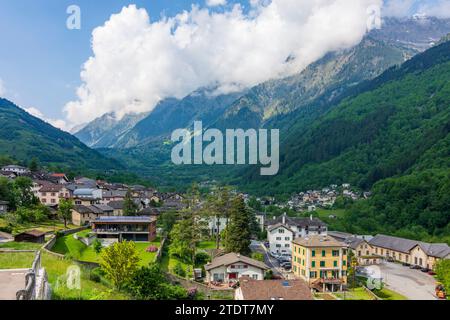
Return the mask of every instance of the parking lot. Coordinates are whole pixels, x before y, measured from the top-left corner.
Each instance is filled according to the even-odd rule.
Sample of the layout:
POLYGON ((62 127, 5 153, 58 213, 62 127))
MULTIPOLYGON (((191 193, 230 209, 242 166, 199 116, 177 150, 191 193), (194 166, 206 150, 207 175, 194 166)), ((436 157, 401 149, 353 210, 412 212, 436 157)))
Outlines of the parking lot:
POLYGON ((396 263, 387 262, 380 265, 366 267, 369 273, 374 273, 381 272, 381 276, 387 288, 397 292, 412 300, 436 300, 435 293, 436 280, 431 276, 418 270, 411 269, 396 263))

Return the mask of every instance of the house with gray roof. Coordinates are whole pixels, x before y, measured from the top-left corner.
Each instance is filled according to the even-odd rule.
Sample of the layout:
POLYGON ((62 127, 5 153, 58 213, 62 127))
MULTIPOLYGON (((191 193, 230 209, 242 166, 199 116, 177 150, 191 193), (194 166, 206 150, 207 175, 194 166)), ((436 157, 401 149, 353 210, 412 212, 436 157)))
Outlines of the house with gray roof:
POLYGON ((450 248, 447 244, 441 243, 427 243, 420 241, 407 239, 385 235, 379 234, 369 241, 373 254, 382 256, 389 260, 393 260, 408 264, 415 265, 428 269, 433 269, 437 262, 442 259, 450 259, 450 248))

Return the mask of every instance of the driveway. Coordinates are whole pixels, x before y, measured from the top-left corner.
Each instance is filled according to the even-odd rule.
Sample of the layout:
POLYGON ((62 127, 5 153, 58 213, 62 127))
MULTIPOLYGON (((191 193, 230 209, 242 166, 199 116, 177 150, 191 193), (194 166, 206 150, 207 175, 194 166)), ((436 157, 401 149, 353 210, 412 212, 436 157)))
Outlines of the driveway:
POLYGON ((399 293, 411 300, 436 300, 435 293, 435 286, 436 282, 434 278, 431 276, 418 270, 409 269, 409 267, 405 267, 400 264, 387 262, 380 265, 366 267, 369 271, 369 273, 380 273, 386 286, 390 289, 399 293))
POLYGON ((0 270, 0 300, 16 300, 16 292, 20 290, 25 289, 25 276, 29 269, 21 269, 19 270, 0 270))

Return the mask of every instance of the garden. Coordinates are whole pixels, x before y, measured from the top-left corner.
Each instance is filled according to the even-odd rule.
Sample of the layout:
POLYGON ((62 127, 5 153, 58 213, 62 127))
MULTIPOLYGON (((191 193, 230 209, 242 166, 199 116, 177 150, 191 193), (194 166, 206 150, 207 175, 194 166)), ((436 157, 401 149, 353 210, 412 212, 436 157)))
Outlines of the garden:
MULTIPOLYGON (((96 247, 97 243, 95 240, 90 246, 88 246, 74 237, 74 233, 70 235, 62 236, 57 239, 55 244, 52 249, 52 251, 66 256, 66 257, 85 262, 100 263, 100 257, 101 247, 96 247)), ((160 246, 160 238, 158 238, 152 242, 139 242, 135 243, 139 256, 141 266, 146 266, 155 260, 158 249, 160 246)), ((90 234, 91 230, 85 230, 75 234, 81 238, 86 237, 90 234)))

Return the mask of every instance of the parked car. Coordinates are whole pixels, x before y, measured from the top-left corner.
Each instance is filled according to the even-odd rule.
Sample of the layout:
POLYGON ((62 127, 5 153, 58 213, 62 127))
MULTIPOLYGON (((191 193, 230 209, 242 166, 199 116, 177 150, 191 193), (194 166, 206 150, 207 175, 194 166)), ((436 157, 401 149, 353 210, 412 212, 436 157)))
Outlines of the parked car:
POLYGON ((284 256, 280 256, 277 260, 281 263, 286 262, 290 262, 291 260, 291 258, 289 257, 284 256))
POLYGON ((421 267, 417 265, 412 265, 411 264, 410 269, 417 269, 415 270, 421 269, 421 267))
POLYGON ((430 270, 429 272, 428 270, 428 274, 432 276, 435 276, 437 274, 432 270, 430 270))
POLYGON ((281 267, 286 270, 290 270, 292 267, 291 262, 284 262, 280 264, 281 267))
POLYGON ((430 270, 431 269, 425 268, 421 268, 420 270, 425 273, 428 273, 430 270))
POLYGON ((278 260, 280 257, 280 255, 276 253, 270 252, 270 255, 274 258, 278 260))
POLYGON ((411 265, 408 263, 403 262, 402 265, 405 266, 409 267, 411 265))

